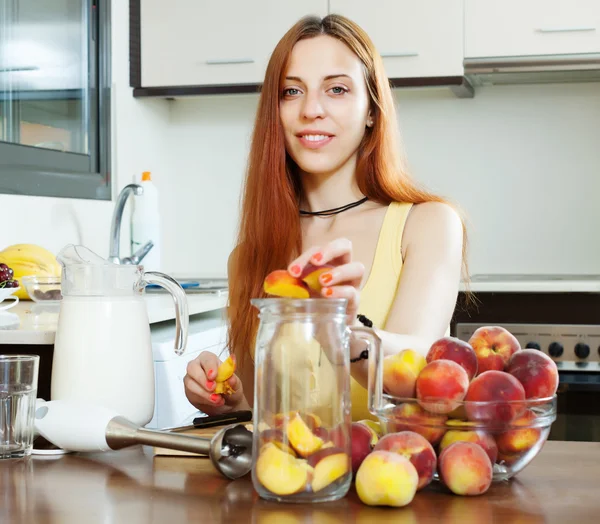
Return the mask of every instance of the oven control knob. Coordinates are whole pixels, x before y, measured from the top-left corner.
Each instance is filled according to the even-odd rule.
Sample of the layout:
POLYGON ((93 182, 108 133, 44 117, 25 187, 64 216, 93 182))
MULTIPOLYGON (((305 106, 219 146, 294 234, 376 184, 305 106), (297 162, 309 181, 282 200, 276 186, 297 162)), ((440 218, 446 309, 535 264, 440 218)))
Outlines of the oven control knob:
POLYGON ((563 353, 564 348, 562 344, 558 342, 553 342, 548 346, 548 351, 550 356, 555 358, 560 357, 563 353))
POLYGON ((589 356, 590 352, 590 348, 588 344, 582 343, 576 343, 574 351, 575 351, 575 355, 580 359, 585 359, 589 356))
POLYGON ((539 343, 530 341, 526 344, 526 348, 532 349, 541 350, 541 347, 539 343))

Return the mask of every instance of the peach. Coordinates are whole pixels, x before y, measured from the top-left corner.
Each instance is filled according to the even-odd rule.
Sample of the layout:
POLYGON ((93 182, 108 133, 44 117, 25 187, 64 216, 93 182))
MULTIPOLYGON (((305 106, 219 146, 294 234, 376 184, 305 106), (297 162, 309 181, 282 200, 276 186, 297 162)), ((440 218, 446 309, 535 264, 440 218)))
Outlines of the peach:
POLYGON ((436 445, 442 438, 446 431, 445 424, 448 418, 444 415, 427 413, 422 407, 415 403, 404 403, 394 408, 387 424, 387 432, 390 433, 404 431, 413 431, 425 437, 432 445, 436 445))
POLYGON ((519 341, 506 329, 500 326, 484 326, 479 328, 473 333, 468 342, 475 352, 478 362, 478 373, 481 374, 489 370, 504 370, 513 354, 521 349, 519 341))
POLYGON ((454 429, 447 431, 439 445, 439 451, 441 452, 453 443, 458 441, 471 442, 481 446, 488 456, 492 465, 496 461, 498 454, 498 448, 495 440, 490 434, 479 430, 473 430, 454 429))
POLYGON ((377 434, 369 427, 363 424, 355 422, 351 424, 351 439, 352 461, 352 470, 355 475, 361 464, 367 455, 372 451, 378 440, 377 434))
POLYGON ((419 375, 416 382, 416 395, 420 405, 428 411, 435 413, 447 414, 459 407, 469 387, 469 381, 467 373, 460 365, 453 361, 449 360, 436 360, 426 365, 419 375))
POLYGON ((307 284, 298 278, 293 276, 286 270, 275 270, 268 274, 263 283, 263 289, 267 294, 282 297, 297 298, 304 299, 310 296, 307 284))
POLYGON ((430 443, 421 435, 412 431, 404 431, 396 433, 391 433, 384 436, 376 445, 373 451, 390 451, 401 455, 407 458, 415 467, 419 478, 417 490, 422 489, 430 483, 436 470, 437 462, 437 458, 434 450, 430 443))
POLYGON ((308 483, 313 470, 304 460, 298 459, 280 449, 272 443, 267 443, 260 451, 259 456, 256 462, 256 474, 259 481, 266 489, 275 494, 280 495, 289 495, 304 490, 308 483))
POLYGON ((319 277, 324 273, 334 268, 332 265, 314 266, 313 264, 309 263, 304 269, 299 279, 307 285, 309 291, 313 296, 320 297, 322 286, 319 277))
POLYGON ((287 435, 289 442, 298 455, 305 457, 319 450, 324 443, 322 439, 315 435, 311 430, 309 426, 305 423, 300 414, 296 413, 296 415, 291 419, 287 425, 287 435))
POLYGON ((527 399, 534 399, 552 397, 556 392, 559 382, 559 376, 556 363, 547 355, 537 350, 531 349, 525 349, 514 354, 511 358, 507 366, 506 371, 518 379, 523 386, 525 391, 525 395, 527 399))
POLYGON ((217 375, 215 379, 216 383, 214 393, 227 395, 233 393, 234 391, 227 381, 232 377, 236 369, 236 359, 235 355, 230 355, 224 362, 220 364, 217 370, 217 375))
POLYGON ((470 420, 492 422, 507 423, 519 416, 525 410, 525 392, 523 386, 514 376, 502 371, 491 370, 478 375, 471 383, 465 399, 467 416, 470 420))
POLYGON ((312 477, 311 486, 314 492, 319 491, 350 472, 350 461, 348 456, 342 449, 335 447, 330 447, 325 449, 321 449, 307 458, 307 464, 315 469, 312 477))
POLYGON ((388 451, 379 450, 371 453, 362 463, 357 473, 355 483, 356 491, 359 498, 364 504, 372 506, 380 505, 398 507, 406 506, 414 499, 419 480, 417 470, 407 458, 399 454, 388 451))
POLYGON ((375 432, 379 438, 380 437, 383 436, 383 431, 380 423, 376 421, 367 419, 357 421, 358 424, 362 424, 365 425, 375 432))
POLYGON ((533 411, 527 410, 520 416, 511 423, 511 426, 523 426, 523 429, 514 429, 501 433, 496 436, 496 442, 500 453, 504 455, 524 452, 530 449, 539 441, 541 434, 540 428, 532 427, 527 427, 535 424, 536 415, 533 411))
POLYGON ((395 354, 385 357, 383 361, 383 386, 385 391, 389 394, 397 397, 414 398, 415 394, 416 382, 418 376, 427 363, 424 357, 413 349, 406 349, 395 354))
POLYGON ((457 441, 451 444, 442 451, 439 457, 439 473, 441 481, 454 493, 458 495, 479 495, 485 493, 489 488, 492 482, 493 468, 489 457, 482 447, 472 442, 457 441))
POLYGON ((440 339, 434 342, 427 354, 425 362, 430 363, 437 360, 450 360, 455 362, 465 369, 470 382, 478 371, 478 364, 477 357, 474 350, 468 343, 457 338, 448 336, 440 339))
POLYGON ((281 450, 286 452, 295 457, 296 457, 295 451, 285 442, 283 430, 279 429, 268 429, 260 433, 260 448, 268 443, 272 443, 277 446, 281 450))

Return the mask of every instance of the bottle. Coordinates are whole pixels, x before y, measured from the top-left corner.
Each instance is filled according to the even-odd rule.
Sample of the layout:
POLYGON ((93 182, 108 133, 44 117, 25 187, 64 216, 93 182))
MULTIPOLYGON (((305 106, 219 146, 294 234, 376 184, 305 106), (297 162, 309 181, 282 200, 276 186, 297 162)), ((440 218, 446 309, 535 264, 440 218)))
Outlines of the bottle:
POLYGON ((143 194, 138 196, 134 196, 133 203, 131 225, 131 252, 134 253, 148 241, 150 240, 155 244, 147 255, 142 259, 141 263, 147 271, 160 271, 161 265, 161 244, 160 225, 159 202, 159 194, 157 189, 152 180, 150 172, 146 171, 142 173, 140 184, 143 188, 143 194))

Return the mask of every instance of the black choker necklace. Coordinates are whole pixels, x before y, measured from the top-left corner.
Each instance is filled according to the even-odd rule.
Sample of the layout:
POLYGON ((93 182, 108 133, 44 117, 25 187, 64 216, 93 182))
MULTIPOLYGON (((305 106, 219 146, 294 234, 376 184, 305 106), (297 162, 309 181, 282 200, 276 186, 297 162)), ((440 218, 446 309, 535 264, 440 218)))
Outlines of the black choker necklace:
POLYGON ((335 208, 330 209, 321 211, 316 211, 314 212, 310 211, 300 210, 300 215, 321 216, 331 216, 342 212, 360 205, 367 201, 369 197, 364 197, 364 198, 349 204, 335 208))

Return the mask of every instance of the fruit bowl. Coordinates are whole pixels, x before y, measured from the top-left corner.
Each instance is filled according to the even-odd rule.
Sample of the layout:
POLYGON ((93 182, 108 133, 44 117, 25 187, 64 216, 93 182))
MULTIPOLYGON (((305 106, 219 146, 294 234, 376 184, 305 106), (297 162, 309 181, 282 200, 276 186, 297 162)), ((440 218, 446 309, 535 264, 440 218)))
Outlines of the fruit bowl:
POLYGON ((21 280, 30 298, 34 301, 48 305, 53 304, 59 304, 62 299, 61 288, 61 277, 53 276, 26 276, 21 278, 21 280))
MULTIPOLYGON (((413 398, 403 398, 384 394, 381 407, 377 414, 384 434, 408 431, 419 433, 429 441, 438 455, 451 444, 458 441, 473 442, 480 445, 488 455, 493 466, 492 481, 504 481, 511 478, 526 467, 540 451, 549 435, 551 426, 556 419, 557 397, 521 400, 479 401, 454 401, 452 411, 448 412, 448 400, 428 398, 426 402, 413 398)), ((433 478, 439 480, 438 471, 433 478)))

